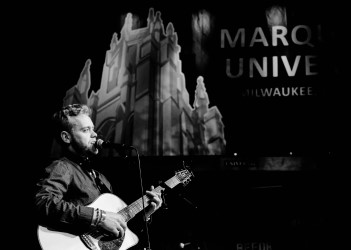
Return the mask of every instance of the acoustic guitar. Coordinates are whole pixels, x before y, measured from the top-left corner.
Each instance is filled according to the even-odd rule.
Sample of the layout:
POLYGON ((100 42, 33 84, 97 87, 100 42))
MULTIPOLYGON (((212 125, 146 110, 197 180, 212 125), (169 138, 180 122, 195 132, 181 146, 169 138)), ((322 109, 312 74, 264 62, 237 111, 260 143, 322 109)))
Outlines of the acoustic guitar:
MULTIPOLYGON (((37 230, 39 243, 43 250, 112 250, 125 250, 137 244, 139 240, 136 234, 133 233, 127 226, 124 237, 116 239, 97 228, 92 229, 92 230, 81 235, 75 235, 64 232, 54 230, 44 226, 39 225, 37 230)), ((148 205, 148 197, 145 195, 127 206, 125 202, 116 195, 109 193, 104 193, 88 206, 104 210, 121 214, 127 222, 140 212, 148 205)), ((163 191, 167 188, 173 188, 182 182, 183 185, 187 185, 193 175, 191 171, 185 169, 177 172, 173 177, 166 181, 161 185, 155 188, 154 191, 159 192, 163 191)))

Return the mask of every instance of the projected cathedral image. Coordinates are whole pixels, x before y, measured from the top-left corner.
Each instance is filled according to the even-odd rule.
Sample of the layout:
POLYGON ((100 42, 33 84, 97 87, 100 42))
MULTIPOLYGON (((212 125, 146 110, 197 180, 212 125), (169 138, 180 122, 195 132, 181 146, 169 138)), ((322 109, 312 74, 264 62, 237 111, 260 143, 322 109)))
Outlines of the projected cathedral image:
POLYGON ((209 99, 206 90, 204 80, 201 76, 198 77, 193 108, 189 101, 189 94, 186 88, 185 77, 181 70, 182 63, 179 57, 181 49, 177 42, 178 38, 171 22, 165 29, 159 13, 154 14, 154 10, 150 8, 147 27, 139 29, 132 30, 132 15, 128 14, 121 30, 120 40, 115 32, 110 45, 110 50, 106 52, 106 60, 103 68, 101 85, 99 90, 88 95, 90 84, 90 60, 87 61, 77 85, 68 90, 64 99, 64 105, 78 102, 88 104, 92 109, 97 132, 110 141, 132 145, 139 145, 140 153, 146 155, 214 155, 223 154, 225 150, 224 126, 221 119, 221 112, 215 107, 209 107, 209 99))

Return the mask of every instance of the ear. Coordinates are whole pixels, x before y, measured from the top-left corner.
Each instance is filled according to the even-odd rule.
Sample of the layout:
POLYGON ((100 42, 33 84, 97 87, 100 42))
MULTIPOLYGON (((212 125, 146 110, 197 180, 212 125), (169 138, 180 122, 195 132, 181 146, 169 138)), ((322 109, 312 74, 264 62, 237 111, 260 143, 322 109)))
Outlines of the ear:
POLYGON ((61 139, 66 143, 70 143, 71 141, 71 135, 66 131, 62 131, 61 134, 61 139))

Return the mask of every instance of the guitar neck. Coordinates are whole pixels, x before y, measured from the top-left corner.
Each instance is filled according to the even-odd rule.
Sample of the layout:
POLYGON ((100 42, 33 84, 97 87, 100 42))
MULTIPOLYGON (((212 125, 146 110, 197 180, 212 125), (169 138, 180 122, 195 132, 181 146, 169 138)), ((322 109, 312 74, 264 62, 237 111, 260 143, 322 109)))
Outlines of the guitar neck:
MULTIPOLYGON (((127 222, 135 216, 146 207, 148 206, 149 199, 147 195, 143 195, 143 196, 118 212, 120 214, 124 217, 125 221, 127 222)), ((168 187, 173 188, 176 186, 180 183, 179 179, 175 176, 163 183, 168 187)), ((151 191, 160 192, 166 189, 165 188, 160 186, 157 186, 156 188, 151 191)))

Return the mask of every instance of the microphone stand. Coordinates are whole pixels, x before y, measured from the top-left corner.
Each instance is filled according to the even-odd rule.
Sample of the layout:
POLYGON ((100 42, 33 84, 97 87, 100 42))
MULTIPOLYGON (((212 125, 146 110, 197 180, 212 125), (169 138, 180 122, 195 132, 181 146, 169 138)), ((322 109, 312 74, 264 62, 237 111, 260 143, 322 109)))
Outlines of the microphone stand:
POLYGON ((141 196, 143 208, 144 226, 146 231, 147 243, 148 244, 146 248, 143 249, 146 250, 151 250, 151 246, 150 241, 148 226, 146 219, 146 214, 144 202, 144 194, 142 178, 140 162, 140 157, 137 148, 133 146, 128 146, 131 148, 121 150, 119 147, 111 147, 113 148, 117 151, 122 158, 126 159, 128 156, 127 152, 128 152, 131 150, 135 150, 137 157, 138 163, 139 175, 141 190, 141 196))
POLYGON ((148 223, 146 219, 146 214, 144 202, 144 194, 142 178, 141 170, 140 157, 137 148, 133 147, 136 153, 138 162, 139 176, 141 189, 141 193, 143 209, 144 225, 146 230, 147 242, 147 247, 143 249, 146 250, 151 250, 151 246, 149 234, 148 223))

